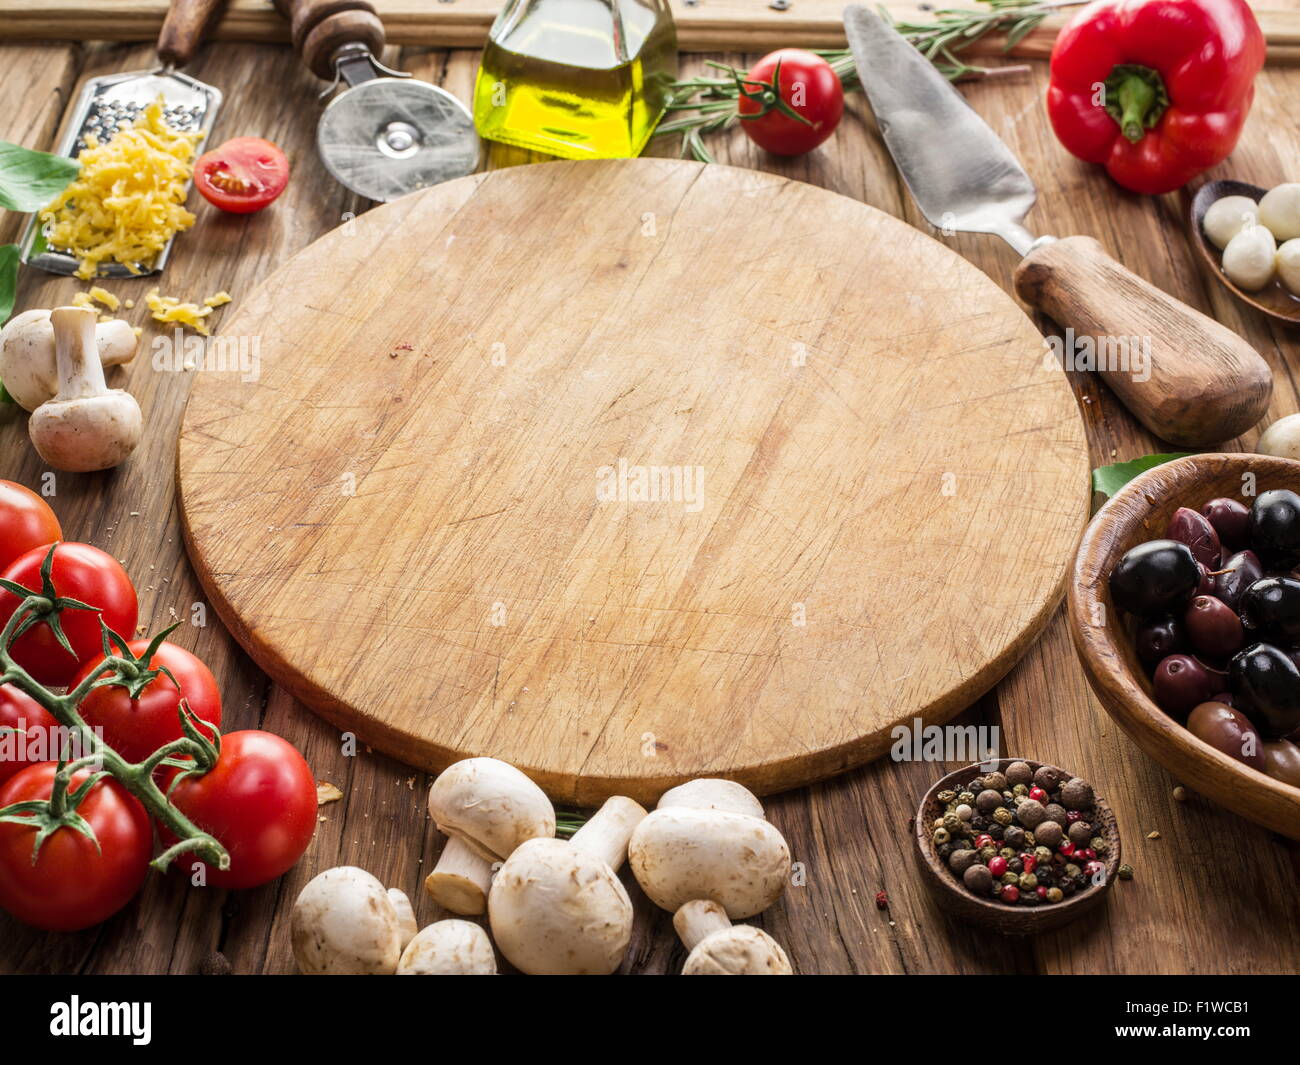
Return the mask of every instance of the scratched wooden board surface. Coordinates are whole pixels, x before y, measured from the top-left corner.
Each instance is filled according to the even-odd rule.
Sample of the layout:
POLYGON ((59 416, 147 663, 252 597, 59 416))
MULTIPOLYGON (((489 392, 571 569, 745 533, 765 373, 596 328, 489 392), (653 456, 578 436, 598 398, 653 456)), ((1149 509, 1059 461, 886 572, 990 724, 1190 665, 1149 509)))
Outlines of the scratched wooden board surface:
MULTIPOLYGON (((1001 727, 1003 749, 1071 767, 1094 782, 1116 809, 1135 880, 1117 885, 1102 915, 1031 941, 998 939, 952 924, 937 911, 914 876, 907 823, 914 803, 944 766, 884 760, 829 782, 772 798, 768 814, 787 836, 804 875, 776 907, 755 921, 785 944, 798 971, 809 973, 1295 972, 1300 966, 1300 935, 1293 920, 1300 873, 1296 848, 1192 796, 1183 804, 1171 798, 1176 782, 1125 738, 1088 691, 1059 614, 1016 670, 957 721, 1001 727), (873 897, 887 891, 889 911, 878 910, 873 897)), ((0 915, 0 972, 193 972, 211 950, 223 950, 237 972, 292 971, 286 924, 294 895, 313 874, 334 864, 357 864, 412 894, 422 924, 439 916, 418 887, 442 846, 423 812, 427 777, 378 755, 343 756, 337 733, 269 683, 213 620, 205 628, 185 628, 183 642, 205 657, 223 683, 228 728, 264 727, 285 735, 301 748, 320 778, 337 784, 345 798, 323 808, 316 838, 301 864, 278 883, 243 894, 193 890, 175 878, 153 878, 137 901, 101 928, 67 936, 37 933, 0 915)), ((1297 410, 1297 339, 1239 307, 1199 266, 1184 236, 1181 198, 1129 198, 1058 148, 1040 111, 1046 70, 1025 77, 967 87, 969 98, 1017 150, 1041 189, 1030 223, 1042 231, 1092 233, 1151 280, 1243 332, 1269 360, 1278 376, 1271 417, 1297 410)), ((248 219, 223 218, 201 204, 199 226, 181 240, 163 283, 164 291, 190 297, 246 288, 360 205, 313 167, 311 107, 315 86, 282 47, 239 45, 206 51, 193 66, 195 75, 229 90, 222 128, 276 138, 298 166, 289 190, 273 211, 248 219)), ((152 428, 137 457, 120 473, 100 478, 62 478, 55 504, 68 535, 96 542, 122 559, 141 588, 141 621, 154 631, 201 598, 181 544, 171 485, 174 435, 189 382, 184 375, 155 373, 144 359, 116 380, 139 394, 152 428)), ((0 136, 49 143, 54 121, 76 76, 145 67, 152 57, 148 46, 43 47, 0 45, 0 136)), ((859 99, 853 99, 843 126, 825 148, 805 159, 780 162, 755 151, 738 131, 714 145, 720 160, 821 184, 919 224, 859 99)), ((1300 175, 1300 137, 1291 118, 1300 72, 1270 68, 1260 78, 1255 110, 1239 151, 1212 176, 1240 176, 1264 185, 1300 175)), ((1097 382, 1076 378, 1094 464, 1160 449, 1097 382)), ((667 918, 634 893, 639 919, 625 968, 638 972, 676 972, 684 959, 667 918)), ((467 98, 477 59, 473 52, 413 52, 401 57, 407 68, 467 98)), ((0 417, 0 475, 36 485, 42 470, 13 414, 0 417)), ((1007 289, 1015 255, 990 237, 955 237, 951 244, 1007 289)), ((28 273, 19 289, 20 308, 67 301, 78 285, 28 273)), ((525 153, 494 148, 490 166, 528 162, 525 153)))

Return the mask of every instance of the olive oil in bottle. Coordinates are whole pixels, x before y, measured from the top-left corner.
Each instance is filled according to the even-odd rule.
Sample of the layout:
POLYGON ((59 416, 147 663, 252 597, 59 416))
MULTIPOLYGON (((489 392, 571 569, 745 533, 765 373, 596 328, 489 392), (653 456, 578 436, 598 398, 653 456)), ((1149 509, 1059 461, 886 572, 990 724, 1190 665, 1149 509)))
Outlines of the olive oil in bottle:
POLYGON ((477 77, 474 101, 475 123, 482 137, 567 158, 615 158, 638 156, 665 110, 669 88, 677 74, 676 34, 667 0, 509 0, 493 24, 477 77))

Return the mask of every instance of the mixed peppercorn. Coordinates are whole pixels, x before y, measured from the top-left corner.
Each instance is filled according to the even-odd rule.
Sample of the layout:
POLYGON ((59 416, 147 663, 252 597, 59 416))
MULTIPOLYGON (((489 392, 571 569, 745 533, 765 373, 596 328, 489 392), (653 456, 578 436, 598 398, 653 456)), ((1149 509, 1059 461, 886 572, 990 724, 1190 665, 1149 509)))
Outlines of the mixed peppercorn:
POLYGON ((1092 824, 1095 797, 1091 785, 1047 765, 1034 770, 1028 763, 1018 761, 973 780, 959 790, 944 790, 937 795, 945 812, 931 824, 931 833, 938 855, 973 894, 1012 904, 1033 906, 1058 903, 1105 880, 1106 839, 1092 824))

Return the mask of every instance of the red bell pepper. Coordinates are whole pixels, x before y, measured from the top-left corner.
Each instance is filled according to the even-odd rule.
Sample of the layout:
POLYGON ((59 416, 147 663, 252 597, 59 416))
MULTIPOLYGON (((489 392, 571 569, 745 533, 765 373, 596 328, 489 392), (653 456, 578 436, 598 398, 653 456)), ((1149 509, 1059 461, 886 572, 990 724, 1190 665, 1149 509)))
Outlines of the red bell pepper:
POLYGON ((1053 128, 1064 147, 1083 160, 1104 165, 1115 182, 1137 193, 1157 194, 1172 191, 1226 158, 1235 146, 1254 97, 1253 80, 1265 61, 1265 40, 1245 0, 1099 0, 1080 11, 1058 36, 1052 53, 1047 105, 1053 128))

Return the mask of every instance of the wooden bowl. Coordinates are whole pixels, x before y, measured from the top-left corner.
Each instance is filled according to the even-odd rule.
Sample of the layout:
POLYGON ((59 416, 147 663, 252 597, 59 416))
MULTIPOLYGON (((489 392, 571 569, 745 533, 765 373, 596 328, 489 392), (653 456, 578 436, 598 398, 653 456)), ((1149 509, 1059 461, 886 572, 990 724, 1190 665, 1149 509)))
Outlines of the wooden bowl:
POLYGON ((1206 501, 1218 497, 1240 498, 1245 476, 1253 473, 1255 493, 1282 487, 1300 492, 1300 462, 1255 454, 1208 454, 1184 457, 1149 470, 1128 483, 1100 510, 1082 536, 1068 592, 1068 615, 1072 637, 1090 684, 1107 711, 1144 751, 1189 787, 1244 817, 1294 839, 1300 839, 1300 790, 1243 764, 1202 742, 1154 703, 1150 682, 1137 658, 1123 614, 1111 602, 1107 576, 1124 553, 1142 541, 1163 538, 1169 517, 1179 505, 1198 510, 1206 501))
POLYGON ((1193 243, 1203 257, 1210 265, 1217 279, 1239 299, 1272 318, 1291 324, 1300 324, 1300 299, 1292 295, 1276 278, 1258 292, 1248 292, 1240 288, 1226 276, 1221 265, 1222 252, 1205 237, 1203 225, 1205 213, 1216 200, 1231 195, 1246 196, 1258 202, 1267 190, 1248 183, 1225 179, 1208 182, 1199 189, 1191 201, 1189 223, 1193 243))
MULTIPOLYGON (((1098 858, 1105 866, 1106 876, 1104 884, 1091 886, 1059 903, 1033 906, 1006 903, 972 894, 939 857, 928 828, 945 810, 937 795, 944 790, 960 791, 967 783, 989 771, 974 763, 947 775, 930 788, 922 800, 916 814, 914 828, 914 854, 919 872, 941 909, 963 922, 978 924, 1007 935, 1031 935, 1061 927, 1097 906, 1105 897, 1117 876, 1120 863, 1120 837, 1114 813, 1104 799, 1096 795, 1092 822, 1095 831, 1107 840, 1107 852, 1098 858)), ((998 771, 1014 762, 1023 761, 1035 770, 1046 764, 1028 759, 1006 758, 998 760, 998 771)), ((1059 772, 1074 775, 1059 767, 1051 766, 1059 772)))

